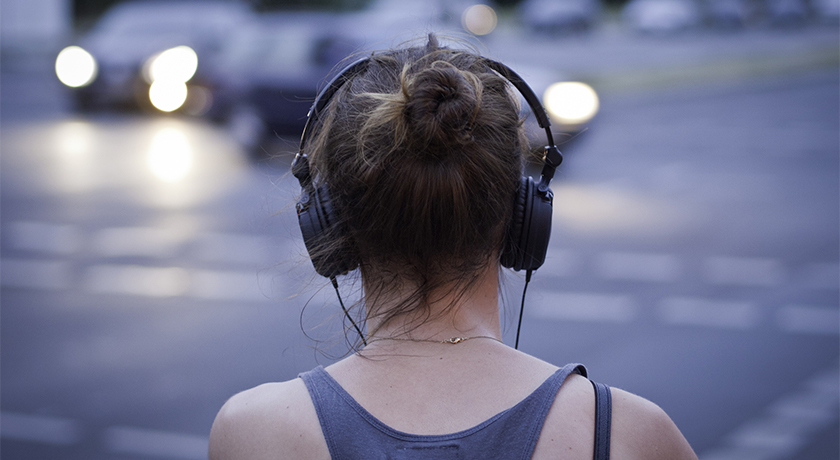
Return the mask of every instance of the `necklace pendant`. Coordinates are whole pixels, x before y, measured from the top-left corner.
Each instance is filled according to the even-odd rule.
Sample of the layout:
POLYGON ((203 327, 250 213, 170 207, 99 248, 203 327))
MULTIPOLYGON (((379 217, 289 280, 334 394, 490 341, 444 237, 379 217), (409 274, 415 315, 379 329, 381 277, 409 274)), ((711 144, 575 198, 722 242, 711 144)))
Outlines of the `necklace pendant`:
POLYGON ((465 339, 460 337, 454 337, 444 341, 451 344, 457 344, 462 342, 466 340, 465 339))

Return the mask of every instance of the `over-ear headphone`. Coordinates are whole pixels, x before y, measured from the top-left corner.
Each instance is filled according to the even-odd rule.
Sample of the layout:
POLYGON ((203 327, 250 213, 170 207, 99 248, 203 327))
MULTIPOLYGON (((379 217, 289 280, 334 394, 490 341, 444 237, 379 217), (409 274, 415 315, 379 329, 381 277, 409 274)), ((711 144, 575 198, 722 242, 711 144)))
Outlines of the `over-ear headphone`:
MULTIPOLYGON (((485 65, 505 78, 522 94, 536 118, 540 127, 545 130, 547 138, 540 181, 536 183, 533 178, 526 176, 521 177, 513 209, 513 215, 507 230, 500 260, 504 267, 531 272, 541 266, 545 259, 551 231, 553 193, 549 186, 557 167, 562 161, 562 155, 554 143, 547 114, 533 91, 518 74, 508 67, 496 61, 482 58, 485 65)), ((321 245, 341 231, 338 213, 330 197, 328 183, 322 183, 316 187, 313 182, 305 150, 306 143, 312 127, 313 120, 317 119, 332 97, 349 79, 365 70, 370 62, 371 56, 352 63, 334 77, 317 96, 309 112, 301 137, 299 150, 292 164, 292 172, 303 189, 296 208, 303 239, 317 273, 331 279, 355 269, 359 263, 350 248, 338 248, 328 251, 321 250, 321 245)))

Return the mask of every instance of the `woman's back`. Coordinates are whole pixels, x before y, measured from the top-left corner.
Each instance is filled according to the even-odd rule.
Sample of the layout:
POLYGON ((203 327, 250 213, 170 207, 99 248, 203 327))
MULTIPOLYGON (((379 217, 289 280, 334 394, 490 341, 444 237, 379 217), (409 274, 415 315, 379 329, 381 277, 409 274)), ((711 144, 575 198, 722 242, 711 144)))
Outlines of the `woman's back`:
MULTIPOLYGON (((456 433, 476 427, 527 398, 559 369, 497 343, 479 344, 474 340, 457 346, 441 345, 445 350, 434 352, 413 347, 384 350, 413 355, 376 359, 352 357, 321 370, 367 413, 386 426, 399 432, 430 436, 456 433), (474 345, 475 349, 459 348, 474 345)), ((211 459, 331 459, 324 428, 303 379, 297 379, 286 383, 264 385, 233 397, 221 411, 211 438, 211 459)), ((611 459, 691 459, 696 458, 685 440, 664 412, 647 400, 613 388, 611 459)), ((592 384, 584 377, 571 372, 554 397, 547 400, 550 406, 532 455, 522 459, 593 459, 595 431, 595 399, 592 384)), ((346 430, 382 430, 373 424, 369 427, 347 426, 346 430)), ((455 458, 487 458, 468 451, 455 458)), ((340 440, 341 424, 327 424, 340 434, 334 436, 340 440)), ((397 458, 444 458, 439 454, 431 457, 392 457, 397 458)), ((374 455, 348 458, 379 458, 374 455)), ((377 446, 371 445, 370 452, 377 451, 377 446)))

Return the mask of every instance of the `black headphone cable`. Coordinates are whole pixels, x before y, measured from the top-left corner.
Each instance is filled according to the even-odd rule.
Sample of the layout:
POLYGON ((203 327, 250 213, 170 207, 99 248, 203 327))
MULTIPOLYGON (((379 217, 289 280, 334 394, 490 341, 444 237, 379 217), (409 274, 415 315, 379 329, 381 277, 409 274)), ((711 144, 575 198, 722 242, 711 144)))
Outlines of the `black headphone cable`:
POLYGON ((338 284, 334 276, 329 278, 330 279, 335 290, 341 307, 348 320, 349 320, 359 335, 364 345, 366 346, 367 342, 362 332, 359 327, 350 315, 348 311, 344 305, 340 295, 338 284))
POLYGON ((524 311, 525 297, 526 291, 531 278, 532 270, 526 270, 525 284, 523 290, 518 324, 515 342, 515 349, 518 350, 518 346, 523 315, 524 311))

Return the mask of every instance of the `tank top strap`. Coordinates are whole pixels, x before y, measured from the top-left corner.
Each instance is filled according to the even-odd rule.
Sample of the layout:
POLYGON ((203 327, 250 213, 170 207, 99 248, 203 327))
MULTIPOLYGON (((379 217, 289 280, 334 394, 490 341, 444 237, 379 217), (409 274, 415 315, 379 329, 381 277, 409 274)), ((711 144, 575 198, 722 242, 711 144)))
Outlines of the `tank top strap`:
POLYGON ((332 459, 336 460, 343 459, 341 448, 343 439, 354 439, 358 430, 365 425, 364 417, 352 407, 351 403, 345 399, 343 388, 334 388, 333 381, 321 365, 309 371, 298 375, 304 381, 316 410, 320 425, 332 459))
POLYGON ((547 379, 532 393, 528 397, 512 408, 506 416, 506 421, 520 425, 518 429, 512 426, 507 429, 518 431, 525 436, 522 446, 523 450, 522 458, 529 459, 534 451, 546 418, 558 391, 565 381, 573 372, 586 377, 587 372, 584 366, 578 363, 570 363, 559 369, 547 379))

